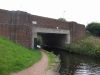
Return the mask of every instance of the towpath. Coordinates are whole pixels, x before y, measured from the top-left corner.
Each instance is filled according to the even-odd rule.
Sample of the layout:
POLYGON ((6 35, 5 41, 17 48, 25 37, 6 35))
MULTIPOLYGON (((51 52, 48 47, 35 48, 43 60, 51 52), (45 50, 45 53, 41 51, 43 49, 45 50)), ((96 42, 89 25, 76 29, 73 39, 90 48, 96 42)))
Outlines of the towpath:
POLYGON ((17 73, 11 74, 14 75, 58 75, 52 72, 48 71, 47 72, 48 64, 48 58, 47 54, 43 51, 41 51, 42 55, 42 56, 41 60, 37 63, 28 68, 17 73))
POLYGON ((28 68, 17 73, 11 75, 46 75, 46 70, 48 66, 48 57, 45 52, 41 51, 42 55, 42 56, 41 60, 37 63, 28 68))

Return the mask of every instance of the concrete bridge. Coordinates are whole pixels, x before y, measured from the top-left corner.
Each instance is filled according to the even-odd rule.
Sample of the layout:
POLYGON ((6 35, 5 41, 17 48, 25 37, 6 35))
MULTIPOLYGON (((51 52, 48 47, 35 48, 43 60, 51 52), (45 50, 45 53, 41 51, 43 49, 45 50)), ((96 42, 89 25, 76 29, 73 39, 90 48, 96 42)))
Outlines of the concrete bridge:
POLYGON ((44 28, 37 28, 33 27, 32 32, 33 33, 32 40, 32 46, 33 48, 36 42, 33 40, 36 38, 38 38, 38 36, 41 37, 42 43, 42 45, 46 45, 54 47, 62 47, 66 44, 69 44, 70 42, 70 30, 66 30, 60 29, 56 28, 58 29, 44 28))
POLYGON ((38 16, 29 14, 29 13, 21 11, 12 11, 4 10, 0 10, 0 35, 3 36, 4 36, 16 42, 29 48, 34 48, 37 44, 38 35, 40 38, 41 36, 42 42, 43 45, 47 45, 57 47, 62 47, 66 44, 68 44, 76 41, 79 40, 84 37, 85 33, 85 26, 81 24, 79 24, 75 22, 70 22, 58 21, 60 20, 44 17, 38 16))

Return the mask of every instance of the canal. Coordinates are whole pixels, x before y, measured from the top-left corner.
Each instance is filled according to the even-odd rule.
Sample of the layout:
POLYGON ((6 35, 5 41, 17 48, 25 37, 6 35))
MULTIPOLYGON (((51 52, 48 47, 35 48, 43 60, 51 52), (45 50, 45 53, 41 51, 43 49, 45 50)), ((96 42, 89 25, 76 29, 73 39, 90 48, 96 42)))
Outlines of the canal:
MULTIPOLYGON (((55 54, 60 55, 61 62, 60 75, 100 75, 100 59, 98 58, 91 57, 83 55, 76 54, 67 52, 62 50, 54 50, 56 49, 52 50, 52 52, 53 50, 55 54)), ((52 49, 48 49, 50 50, 52 49)))

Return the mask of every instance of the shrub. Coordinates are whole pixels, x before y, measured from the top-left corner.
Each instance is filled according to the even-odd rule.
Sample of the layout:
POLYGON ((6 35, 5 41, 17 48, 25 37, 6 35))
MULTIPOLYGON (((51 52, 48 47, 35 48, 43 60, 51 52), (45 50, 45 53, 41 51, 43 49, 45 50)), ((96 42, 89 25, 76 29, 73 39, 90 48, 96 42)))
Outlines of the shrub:
POLYGON ((78 43, 73 43, 69 45, 66 45, 65 49, 69 51, 69 52, 73 52, 81 54, 89 55, 92 56, 90 55, 99 57, 100 55, 100 39, 95 37, 88 37, 83 40, 76 42, 78 43), (99 40, 99 41, 98 42, 98 40, 99 40))
POLYGON ((86 30, 90 32, 91 34, 96 36, 100 36, 100 23, 94 23, 96 22, 92 23, 91 23, 87 25, 86 30))

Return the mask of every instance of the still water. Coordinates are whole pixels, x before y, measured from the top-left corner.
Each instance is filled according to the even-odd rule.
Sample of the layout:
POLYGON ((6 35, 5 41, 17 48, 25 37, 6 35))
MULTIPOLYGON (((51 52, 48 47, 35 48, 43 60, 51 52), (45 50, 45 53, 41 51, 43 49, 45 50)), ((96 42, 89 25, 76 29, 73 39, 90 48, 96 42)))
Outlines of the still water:
POLYGON ((100 75, 100 59, 98 58, 99 59, 95 58, 86 56, 75 54, 70 53, 62 51, 57 51, 58 54, 60 54, 61 62, 61 64, 60 75, 100 75))
POLYGON ((70 53, 66 51, 59 49, 53 48, 49 47, 51 48, 44 48, 45 50, 52 51, 57 55, 60 55, 61 64, 60 62, 61 66, 60 71, 60 75, 100 75, 100 58, 96 58, 83 55, 76 54, 74 53, 70 53))

